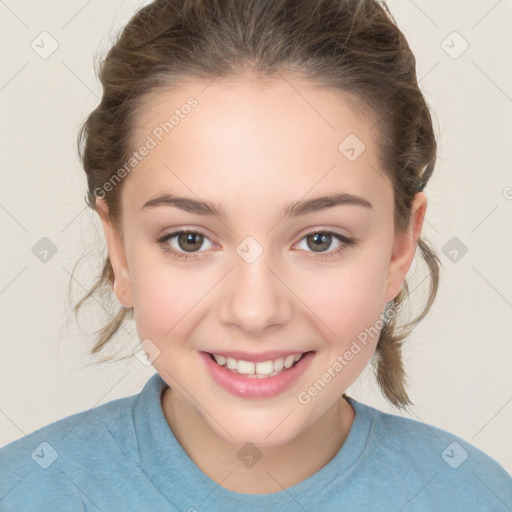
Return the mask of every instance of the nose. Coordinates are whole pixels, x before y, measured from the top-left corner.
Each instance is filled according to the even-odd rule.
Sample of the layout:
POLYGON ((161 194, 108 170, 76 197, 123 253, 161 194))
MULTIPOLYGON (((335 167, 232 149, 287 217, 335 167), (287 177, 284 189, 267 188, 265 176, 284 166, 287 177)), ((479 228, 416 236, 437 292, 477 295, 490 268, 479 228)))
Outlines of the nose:
POLYGON ((293 315, 293 294, 276 271, 271 268, 264 252, 256 261, 249 263, 241 259, 235 262, 235 267, 226 277, 218 311, 220 319, 223 324, 233 329, 237 329, 251 335, 258 335, 267 330, 276 329, 289 323, 293 315))

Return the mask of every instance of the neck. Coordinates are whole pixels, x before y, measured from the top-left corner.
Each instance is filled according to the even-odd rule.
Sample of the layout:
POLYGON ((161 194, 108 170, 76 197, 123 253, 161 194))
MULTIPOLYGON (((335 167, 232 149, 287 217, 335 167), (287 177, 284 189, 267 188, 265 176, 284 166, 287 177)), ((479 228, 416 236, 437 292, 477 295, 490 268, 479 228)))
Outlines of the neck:
POLYGON ((284 445, 273 447, 258 448, 262 455, 261 459, 253 466, 245 467, 237 456, 241 446, 229 443, 217 436, 199 414, 191 408, 170 388, 166 388, 162 397, 162 406, 165 417, 176 438, 184 450, 201 471, 224 488, 234 492, 250 494, 267 494, 277 492, 297 484, 311 476, 322 468, 338 453, 346 438, 352 425, 355 413, 343 396, 335 404, 314 423, 284 445))

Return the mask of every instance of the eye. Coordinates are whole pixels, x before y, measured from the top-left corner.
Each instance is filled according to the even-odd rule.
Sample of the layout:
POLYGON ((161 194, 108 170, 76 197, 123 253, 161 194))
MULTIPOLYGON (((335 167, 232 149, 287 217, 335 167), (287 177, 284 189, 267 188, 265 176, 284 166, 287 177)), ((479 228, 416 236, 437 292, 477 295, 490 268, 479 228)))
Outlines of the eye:
MULTIPOLYGON (((178 260, 197 259, 199 253, 206 251, 201 249, 206 240, 210 245, 206 250, 210 249, 213 245, 209 238, 202 233, 194 230, 181 229, 164 235, 155 241, 161 245, 162 249, 174 259, 178 260)), ((298 245, 305 243, 305 246, 298 248, 312 254, 317 258, 328 258, 333 257, 347 250, 352 246, 356 245, 356 240, 347 238, 347 237, 337 232, 324 230, 317 230, 304 235, 298 245), (336 246, 332 249, 333 241, 336 246)))
POLYGON ((182 259, 197 258, 196 252, 204 252, 199 250, 207 240, 212 246, 212 242, 203 234, 199 232, 191 230, 182 229, 165 235, 158 239, 157 241, 165 252, 169 254, 175 259, 182 259))
POLYGON ((320 258, 326 258, 333 257, 347 250, 357 242, 337 232, 320 230, 318 231, 312 231, 304 236, 299 244, 303 243, 306 246, 298 247, 302 250, 313 253, 320 258), (332 249, 333 241, 335 245, 334 249, 329 251, 328 249, 332 249))

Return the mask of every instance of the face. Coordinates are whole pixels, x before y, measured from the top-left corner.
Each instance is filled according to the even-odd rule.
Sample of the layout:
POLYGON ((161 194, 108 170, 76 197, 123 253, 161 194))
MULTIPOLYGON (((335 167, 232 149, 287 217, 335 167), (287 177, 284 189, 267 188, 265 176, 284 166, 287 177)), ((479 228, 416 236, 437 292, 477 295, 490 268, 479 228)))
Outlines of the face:
MULTIPOLYGON (((116 297, 127 307, 133 306, 138 335, 143 340, 157 370, 184 406, 194 410, 216 435, 230 443, 243 444, 249 440, 258 446, 278 446, 292 439, 321 418, 365 368, 375 350, 385 305, 399 293, 414 254, 426 207, 425 194, 416 195, 409 232, 395 233, 393 223, 393 189, 381 168, 370 120, 361 115, 340 93, 290 79, 217 81, 210 84, 190 82, 151 97, 133 135, 138 149, 145 143, 150 149, 123 182, 121 234, 111 226, 103 200, 97 202, 105 230, 114 272, 116 297), (213 361, 207 354, 235 355, 263 371, 269 366, 254 364, 292 354, 306 354, 295 366, 267 379, 236 376, 213 361), (173 129, 164 124, 175 113, 173 129)), ((243 364, 236 368, 242 372, 251 367, 243 364)))

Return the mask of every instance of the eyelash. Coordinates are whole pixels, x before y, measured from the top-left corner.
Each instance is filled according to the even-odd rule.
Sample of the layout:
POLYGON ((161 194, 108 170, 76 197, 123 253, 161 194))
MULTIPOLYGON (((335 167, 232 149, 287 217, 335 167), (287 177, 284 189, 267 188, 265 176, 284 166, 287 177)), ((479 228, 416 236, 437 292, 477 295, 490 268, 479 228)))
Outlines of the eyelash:
MULTIPOLYGON (((204 252, 206 251, 201 251, 193 253, 184 253, 171 248, 167 242, 173 238, 182 234, 190 234, 202 236, 209 240, 203 233, 190 229, 181 229, 165 235, 157 239, 156 241, 169 256, 176 260, 180 260, 197 259, 200 252, 204 252)), ((332 251, 324 253, 316 253, 312 252, 315 256, 324 259, 329 259, 348 250, 352 246, 356 245, 357 240, 348 238, 338 232, 325 230, 316 230, 305 234, 300 240, 299 242, 311 235, 317 234, 322 235, 331 235, 340 242, 343 243, 338 248, 332 251)))

